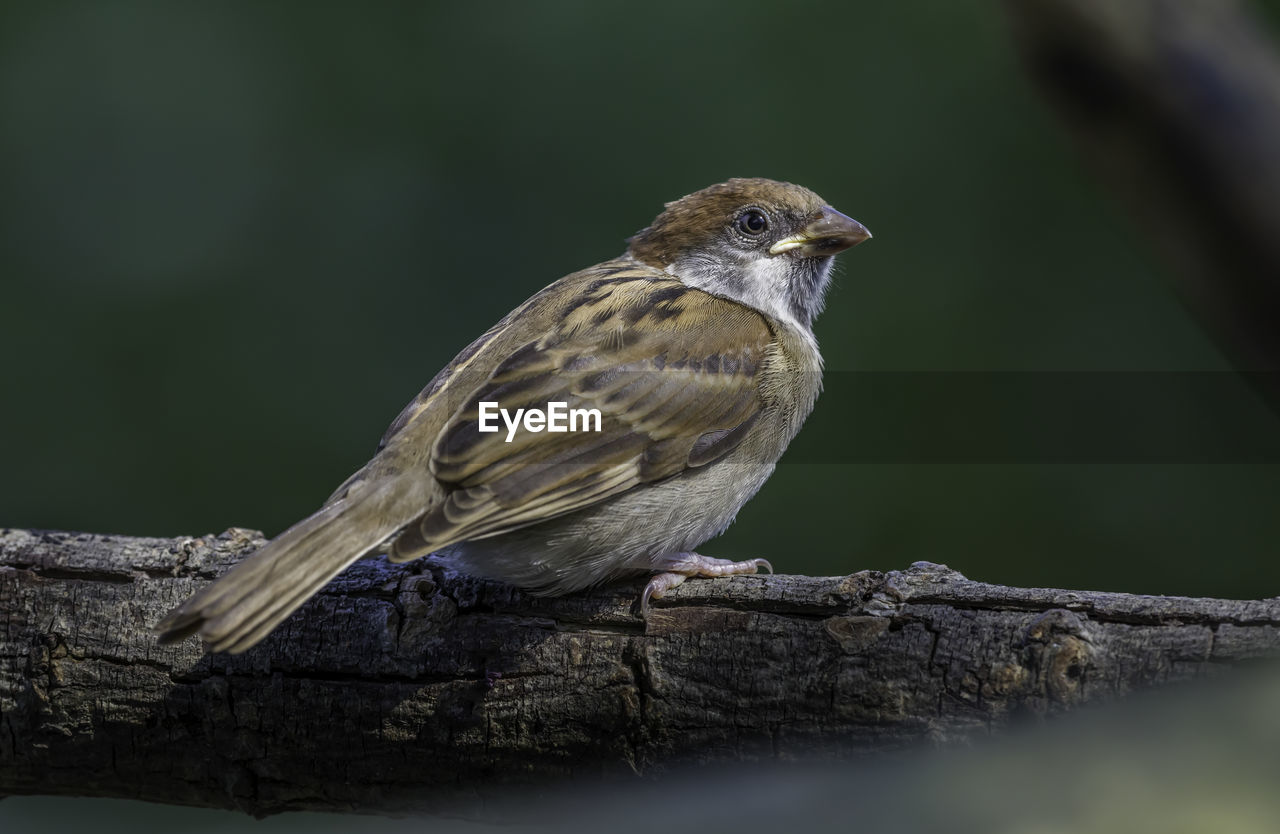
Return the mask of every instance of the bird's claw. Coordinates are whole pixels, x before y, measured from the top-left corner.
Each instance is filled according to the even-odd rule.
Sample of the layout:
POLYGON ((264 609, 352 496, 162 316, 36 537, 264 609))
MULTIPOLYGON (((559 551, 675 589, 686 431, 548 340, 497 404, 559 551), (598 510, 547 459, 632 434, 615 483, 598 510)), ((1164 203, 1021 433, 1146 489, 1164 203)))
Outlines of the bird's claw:
POLYGON ((664 593, 684 582, 688 578, 685 574, 670 572, 654 575, 647 584, 642 594, 640 608, 642 619, 647 619, 650 599, 661 598, 664 593))
POLYGON ((681 584, 689 577, 704 577, 708 578, 755 573, 762 567, 770 574, 774 573, 771 563, 766 559, 758 558, 736 562, 729 560, 706 557, 696 553, 681 553, 669 558, 663 566, 668 570, 651 577, 640 597, 640 612, 642 619, 647 619, 651 600, 660 598, 669 590, 681 584))

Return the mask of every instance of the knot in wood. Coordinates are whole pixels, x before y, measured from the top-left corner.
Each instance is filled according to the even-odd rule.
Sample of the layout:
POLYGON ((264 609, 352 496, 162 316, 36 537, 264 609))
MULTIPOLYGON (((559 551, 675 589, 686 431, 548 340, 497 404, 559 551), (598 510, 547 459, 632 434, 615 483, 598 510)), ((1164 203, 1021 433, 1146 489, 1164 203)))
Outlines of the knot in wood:
POLYGON ((397 616, 396 631, 396 642, 417 645, 427 638, 437 634, 456 617, 457 605, 441 592, 430 574, 408 575, 402 579, 395 600, 394 609, 397 616))
POLYGON ((862 652, 879 640, 888 629, 890 622, 890 618, 879 616, 833 616, 824 621, 825 632, 840 645, 841 649, 847 653, 857 653, 862 652))
POLYGON ((1035 672, 1039 683, 1050 700, 1063 704, 1073 704, 1082 700, 1081 691, 1093 653, 1093 644, 1088 634, 1089 626, 1087 619, 1067 609, 1051 609, 1036 617, 1028 626, 1024 635, 1024 645, 1026 652, 1026 666, 1035 672))

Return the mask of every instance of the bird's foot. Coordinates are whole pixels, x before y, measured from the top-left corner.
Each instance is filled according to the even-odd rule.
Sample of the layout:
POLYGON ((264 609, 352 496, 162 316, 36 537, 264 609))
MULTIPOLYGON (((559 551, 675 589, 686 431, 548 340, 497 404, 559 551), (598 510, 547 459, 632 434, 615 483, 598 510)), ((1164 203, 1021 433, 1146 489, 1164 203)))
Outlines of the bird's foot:
POLYGON ((740 574, 755 574, 760 567, 773 574, 773 568, 767 560, 761 558, 738 561, 708 557, 692 552, 681 552, 665 557, 653 566, 664 571, 652 577, 643 592, 640 603, 641 617, 647 617, 650 600, 660 598, 668 591, 691 577, 719 577, 740 574))

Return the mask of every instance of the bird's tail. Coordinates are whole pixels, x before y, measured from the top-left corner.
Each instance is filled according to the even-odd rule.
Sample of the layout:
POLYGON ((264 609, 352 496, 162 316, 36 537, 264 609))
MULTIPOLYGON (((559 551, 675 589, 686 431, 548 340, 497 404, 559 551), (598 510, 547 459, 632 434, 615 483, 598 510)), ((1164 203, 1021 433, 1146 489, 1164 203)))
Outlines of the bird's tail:
POLYGON ((155 628, 162 643, 175 642, 198 632, 211 651, 243 652, 257 643, 343 569, 387 539, 409 519, 395 509, 405 501, 388 484, 381 487, 372 485, 356 494, 330 503, 314 514, 292 526, 184 604, 172 611, 155 628))

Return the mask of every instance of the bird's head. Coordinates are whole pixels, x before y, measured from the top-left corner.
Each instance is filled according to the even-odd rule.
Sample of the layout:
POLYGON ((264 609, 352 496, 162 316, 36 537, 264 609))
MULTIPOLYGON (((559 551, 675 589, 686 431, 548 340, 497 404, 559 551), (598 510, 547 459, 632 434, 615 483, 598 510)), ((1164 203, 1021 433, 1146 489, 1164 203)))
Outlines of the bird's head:
POLYGON ((757 178, 741 178, 708 187, 667 204, 665 210, 647 227, 629 239, 629 255, 675 277, 689 285, 737 301, 807 329, 822 307, 834 255, 871 237, 870 232, 858 222, 835 210, 812 191, 792 184, 757 178))

